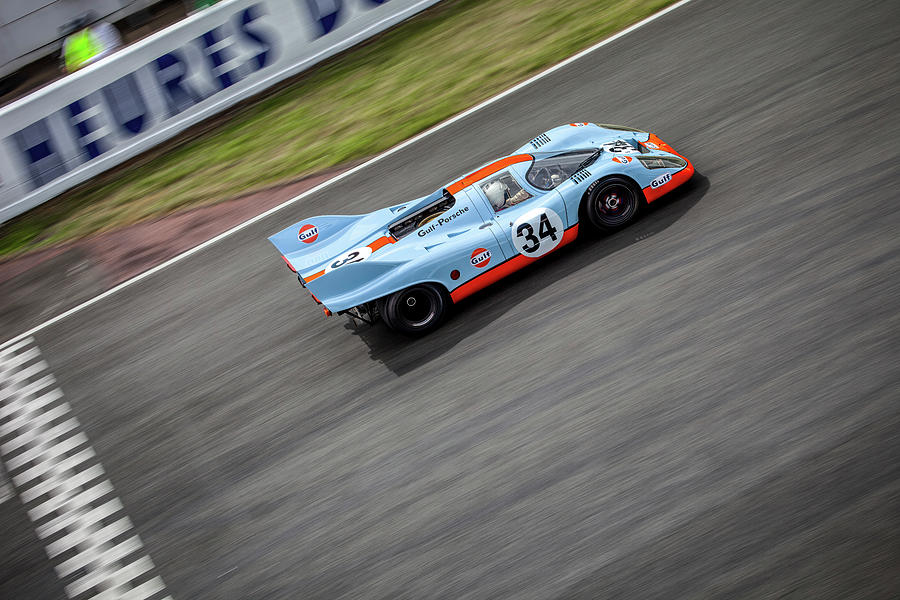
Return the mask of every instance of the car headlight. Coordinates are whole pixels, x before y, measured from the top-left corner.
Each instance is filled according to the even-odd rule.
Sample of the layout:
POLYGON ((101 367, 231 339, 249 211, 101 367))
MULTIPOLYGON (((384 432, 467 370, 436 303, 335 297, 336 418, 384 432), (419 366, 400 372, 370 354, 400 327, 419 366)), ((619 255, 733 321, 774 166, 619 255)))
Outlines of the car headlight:
POLYGON ((638 156, 637 159, 642 163, 644 167, 649 169, 672 168, 681 168, 685 167, 687 163, 684 159, 677 157, 670 157, 654 156, 652 157, 638 156))

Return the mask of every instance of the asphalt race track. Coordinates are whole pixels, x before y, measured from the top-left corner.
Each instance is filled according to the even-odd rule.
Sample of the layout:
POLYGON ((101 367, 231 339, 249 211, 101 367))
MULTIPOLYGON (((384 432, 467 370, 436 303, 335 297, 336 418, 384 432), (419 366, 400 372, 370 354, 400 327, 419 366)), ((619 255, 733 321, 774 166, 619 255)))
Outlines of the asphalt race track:
MULTIPOLYGON (((896 2, 695 0, 600 50, 327 189, 35 335, 35 341, 90 443, 173 599, 307 599, 880 598, 900 598, 900 179, 897 141, 900 137, 900 5, 896 2), (291 277, 265 237, 308 214, 363 212, 428 192, 553 126, 572 121, 629 123, 655 132, 695 162, 699 176, 634 227, 606 239, 584 240, 464 303, 449 323, 432 336, 411 343, 380 326, 354 328, 342 318, 326 319, 291 277)), ((55 600, 67 597, 20 502, 14 497, 0 504, 0 598, 55 600)))

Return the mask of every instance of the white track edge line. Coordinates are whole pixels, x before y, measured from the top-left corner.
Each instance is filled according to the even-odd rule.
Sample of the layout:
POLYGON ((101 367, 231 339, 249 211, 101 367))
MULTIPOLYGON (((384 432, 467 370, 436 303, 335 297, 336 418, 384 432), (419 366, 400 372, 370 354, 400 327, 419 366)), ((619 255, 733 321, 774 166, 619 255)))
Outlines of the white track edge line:
POLYGON ((32 335, 154 274, 175 264, 233 234, 308 196, 318 192, 441 130, 530 85, 657 19, 687 4, 693 0, 681 0, 614 34, 480 103, 392 147, 367 161, 340 174, 207 240, 181 253, 46 321, 0 344, 0 349, 32 335))

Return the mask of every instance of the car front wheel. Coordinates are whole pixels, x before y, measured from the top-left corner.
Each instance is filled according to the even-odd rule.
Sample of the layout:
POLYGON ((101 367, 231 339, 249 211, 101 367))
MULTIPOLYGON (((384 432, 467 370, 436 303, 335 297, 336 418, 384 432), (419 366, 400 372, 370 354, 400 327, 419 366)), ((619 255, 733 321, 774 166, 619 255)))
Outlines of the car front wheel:
POLYGON ((451 303, 443 289, 435 285, 425 283, 415 285, 387 296, 379 302, 379 310, 385 323, 391 328, 404 334, 413 336, 422 335, 434 330, 444 321, 451 303))
POLYGON ((617 230, 631 223, 637 216, 644 200, 642 192, 630 181, 620 178, 611 178, 595 182, 587 191, 586 210, 587 216, 590 222, 596 229, 607 232, 617 230))

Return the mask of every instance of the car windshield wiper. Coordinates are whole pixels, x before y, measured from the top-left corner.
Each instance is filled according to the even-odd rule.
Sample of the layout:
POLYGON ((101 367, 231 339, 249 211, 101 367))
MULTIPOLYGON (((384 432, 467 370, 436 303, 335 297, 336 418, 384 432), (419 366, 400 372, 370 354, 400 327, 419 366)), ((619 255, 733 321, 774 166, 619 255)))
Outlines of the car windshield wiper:
POLYGON ((586 159, 578 165, 576 171, 586 167, 593 163, 599 157, 602 152, 602 148, 598 148, 586 159))

